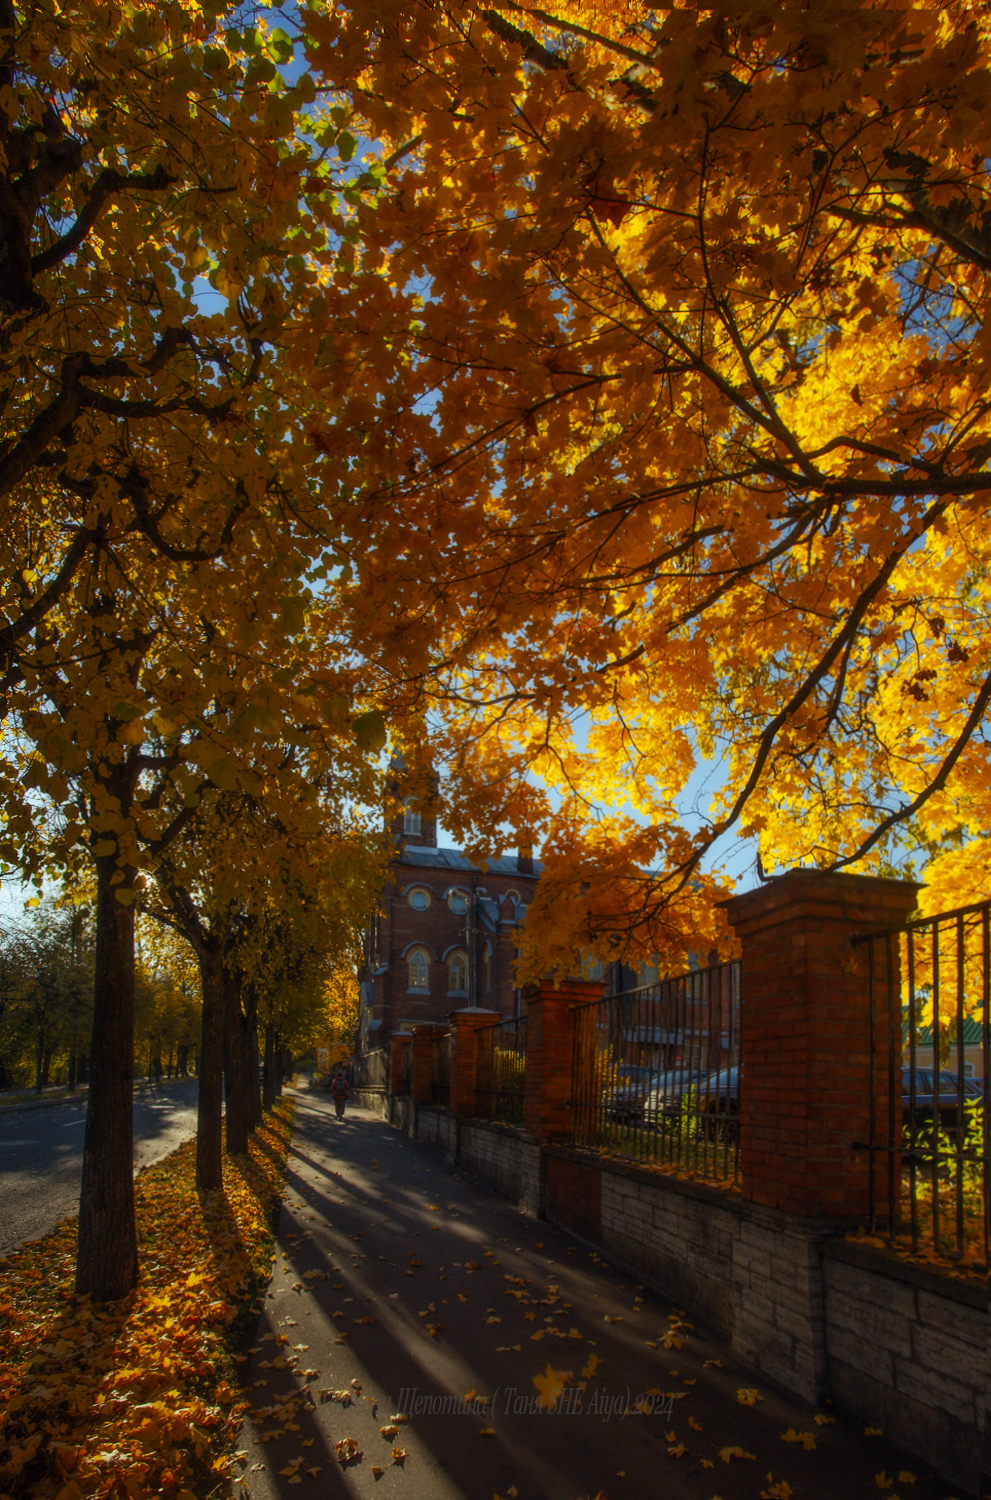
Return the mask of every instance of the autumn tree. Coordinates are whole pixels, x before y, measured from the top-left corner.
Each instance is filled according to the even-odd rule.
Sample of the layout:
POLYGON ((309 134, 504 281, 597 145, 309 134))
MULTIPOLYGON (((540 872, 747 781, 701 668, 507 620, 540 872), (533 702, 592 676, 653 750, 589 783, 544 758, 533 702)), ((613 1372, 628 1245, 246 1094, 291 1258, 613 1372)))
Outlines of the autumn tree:
POLYGON ((432 698, 449 726, 436 735, 455 770, 448 824, 488 838, 504 817, 543 836, 564 931, 606 943, 633 923, 651 951, 693 898, 701 858, 730 830, 758 837, 766 868, 797 863, 878 868, 912 819, 934 840, 949 828, 978 841, 969 858, 986 882, 987 789, 989 408, 987 362, 989 25, 977 4, 760 6, 746 1, 659 11, 637 4, 448 6, 396 1, 304 12, 305 45, 312 69, 358 108, 387 180, 355 211, 367 297, 356 327, 370 339, 414 306, 417 322, 380 399, 389 437, 364 458, 349 555, 362 594, 430 616, 444 681, 432 698), (697 836, 682 829, 677 798, 700 758, 724 759, 724 781, 697 836), (593 808, 627 802, 638 818, 597 821, 593 808))
MULTIPOLYGON (((333 190, 355 147, 344 112, 320 121, 318 142, 306 122, 316 89, 308 73, 285 78, 293 41, 250 6, 41 6, 0 7, 0 235, 3 413, 0 423, 0 708, 10 728, 0 769, 4 860, 19 870, 55 872, 87 845, 96 864, 96 996, 80 1228, 79 1291, 114 1297, 127 1290, 136 1276, 131 1218, 131 1076, 134 1002, 133 913, 137 880, 187 822, 201 786, 250 785, 250 733, 235 720, 274 712, 253 666, 264 660, 286 675, 271 690, 315 683, 278 652, 304 628, 307 570, 319 566, 334 537, 306 417, 316 398, 295 346, 334 331, 333 275, 343 231, 333 190), (233 728, 243 755, 231 756, 220 725, 233 728)), ((309 719, 349 722, 353 682, 341 684, 321 656, 325 699, 309 701, 309 719)))

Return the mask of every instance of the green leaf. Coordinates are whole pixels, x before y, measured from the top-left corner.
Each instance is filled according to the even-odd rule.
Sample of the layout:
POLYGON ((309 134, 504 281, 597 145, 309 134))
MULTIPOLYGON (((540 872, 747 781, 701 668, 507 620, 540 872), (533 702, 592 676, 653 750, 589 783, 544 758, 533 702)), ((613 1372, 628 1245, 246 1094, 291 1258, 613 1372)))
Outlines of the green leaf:
POLYGON ((286 64, 292 59, 294 47, 293 39, 281 28, 276 28, 268 35, 266 51, 279 64, 286 64))
POLYGON ((361 750, 375 753, 383 749, 387 741, 387 733, 384 715, 378 710, 372 710, 358 716, 352 723, 357 743, 361 750))
POLYGON ((344 131, 339 136, 336 144, 338 153, 342 161, 348 162, 353 158, 357 145, 357 140, 350 132, 344 131))

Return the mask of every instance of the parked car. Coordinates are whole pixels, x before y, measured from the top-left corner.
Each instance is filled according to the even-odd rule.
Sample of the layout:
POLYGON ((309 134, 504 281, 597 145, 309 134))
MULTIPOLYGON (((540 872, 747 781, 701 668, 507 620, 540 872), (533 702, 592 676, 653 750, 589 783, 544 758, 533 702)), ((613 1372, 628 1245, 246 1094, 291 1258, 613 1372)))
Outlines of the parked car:
POLYGON ((711 1070, 692 1065, 687 1065, 659 1074, 653 1087, 643 1100, 643 1117, 648 1122, 656 1123, 663 1118, 676 1115, 680 1110, 683 1098, 691 1091, 698 1091, 704 1084, 711 1070))
POLYGON ((645 1101, 655 1086, 659 1075, 656 1070, 636 1064, 622 1069, 621 1075, 616 1083, 608 1089, 603 1098, 604 1111, 607 1118, 624 1123, 635 1123, 643 1119, 645 1101))
POLYGON ((739 1066, 734 1066, 711 1074, 700 1087, 698 1108, 702 1121, 702 1129, 707 1139, 734 1141, 738 1138, 740 1093, 739 1084, 739 1066))
POLYGON ((937 1112, 941 1128, 952 1131, 958 1126, 961 1095, 965 1108, 983 1103, 985 1096, 985 1088, 981 1080, 962 1078, 957 1073, 947 1070, 940 1070, 936 1085, 934 1069, 917 1068, 913 1071, 910 1067, 902 1067, 902 1117, 905 1127, 928 1128, 937 1112))

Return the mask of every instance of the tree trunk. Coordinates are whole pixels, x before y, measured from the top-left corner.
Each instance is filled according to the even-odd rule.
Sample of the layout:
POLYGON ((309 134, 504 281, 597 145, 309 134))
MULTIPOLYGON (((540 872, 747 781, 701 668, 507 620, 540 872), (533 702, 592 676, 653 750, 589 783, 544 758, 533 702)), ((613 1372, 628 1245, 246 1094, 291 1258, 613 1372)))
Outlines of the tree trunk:
POLYGON ((75 1091, 77 1083, 77 1059, 75 1050, 71 1049, 69 1054, 68 1067, 68 1090, 71 1094, 75 1091))
POLYGON ((244 1025, 242 1031, 242 1042, 245 1054, 246 1098, 249 1131, 254 1131, 262 1122, 262 1112, 259 1077, 258 1022, 258 996, 254 985, 246 985, 243 992, 244 1025))
POLYGON ((273 1109, 277 1091, 276 1082, 276 1036, 275 1029, 271 1022, 265 1024, 264 1043, 263 1091, 262 1102, 263 1112, 268 1113, 273 1109))
POLYGON ((201 949, 199 956, 202 990, 202 1021, 199 1066, 196 1175, 196 1185, 199 1192, 222 1190, 222 1103, 224 1036, 224 971, 223 954, 212 947, 201 949))
POLYGON ((138 1267, 133 1188, 134 942, 134 907, 116 900, 115 890, 130 889, 129 879, 115 887, 110 882, 117 869, 114 855, 96 859, 97 883, 93 1032, 89 1062, 89 1094, 84 1140, 78 1235, 76 1292, 99 1301, 117 1299, 127 1294, 136 1284, 138 1267))
POLYGON ((42 1089, 49 1086, 50 1080, 50 1072, 53 1053, 51 1048, 45 1047, 43 1053, 40 1084, 42 1089))
POLYGON ((242 1035, 245 1025, 238 985, 233 976, 228 976, 225 986, 225 1053, 229 1084, 226 1094, 227 1105, 226 1124, 226 1147, 228 1155, 238 1155, 247 1153, 249 1128, 248 1081, 246 1074, 246 1051, 242 1035))
POLYGON ((281 1097, 283 1092, 284 1080, 283 1068, 284 1062, 284 1053, 281 1038, 276 1036, 275 1063, 275 1088, 277 1097, 281 1097))
POLYGON ((41 1034, 39 1033, 35 1051, 35 1082, 34 1091, 36 1095, 40 1095, 42 1091, 44 1044, 41 1034))
POLYGON ((257 1020, 256 1014, 249 1035, 249 1063, 251 1082, 250 1100, 251 1104, 250 1126, 253 1131, 263 1124, 263 1113, 261 1093, 261 1058, 257 1020))

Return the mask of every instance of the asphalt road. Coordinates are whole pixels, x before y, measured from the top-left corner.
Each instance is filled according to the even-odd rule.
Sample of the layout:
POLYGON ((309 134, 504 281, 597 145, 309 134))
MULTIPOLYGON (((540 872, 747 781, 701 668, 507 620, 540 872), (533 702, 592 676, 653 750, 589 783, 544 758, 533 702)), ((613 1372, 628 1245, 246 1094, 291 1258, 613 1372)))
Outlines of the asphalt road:
POLYGON ((240 1441, 247 1500, 577 1500, 758 1500, 879 1500, 943 1500, 961 1493, 854 1420, 827 1408, 817 1413, 762 1381, 714 1334, 559 1229, 521 1217, 513 1203, 359 1109, 337 1123, 328 1100, 299 1094, 276 1264, 250 1354, 239 1370, 253 1409, 240 1441))
MULTIPOLYGON (((30 1110, 4 1112, 0 1117, 0 1253, 46 1234, 62 1219, 78 1211, 86 1099, 30 1110)), ((157 1161, 195 1132, 197 1082, 195 1078, 151 1087, 139 1085, 134 1096, 135 1168, 157 1161)))

